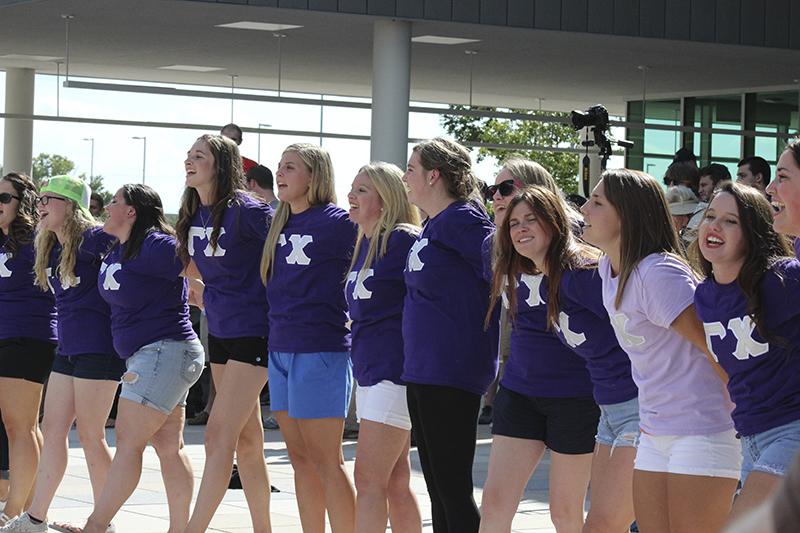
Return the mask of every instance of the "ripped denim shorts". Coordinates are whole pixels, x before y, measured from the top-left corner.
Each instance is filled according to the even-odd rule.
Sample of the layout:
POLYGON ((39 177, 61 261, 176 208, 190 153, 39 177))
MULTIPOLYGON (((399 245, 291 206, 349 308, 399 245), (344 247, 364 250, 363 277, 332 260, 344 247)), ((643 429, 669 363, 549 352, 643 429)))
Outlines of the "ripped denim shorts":
POLYGON ((189 389, 199 378, 203 370, 205 356, 203 348, 198 338, 187 340, 175 340, 165 339, 140 347, 126 362, 127 370, 122 377, 122 389, 120 397, 152 408, 169 415, 179 405, 185 405, 189 389))
POLYGON ((750 472, 757 471, 778 476, 785 476, 795 455, 800 449, 800 419, 756 434, 741 437, 743 454, 742 479, 743 483, 750 472))
POLYGON ((637 447, 640 433, 640 423, 638 397, 630 400, 614 404, 599 405, 601 414, 595 439, 597 443, 613 447, 637 447))

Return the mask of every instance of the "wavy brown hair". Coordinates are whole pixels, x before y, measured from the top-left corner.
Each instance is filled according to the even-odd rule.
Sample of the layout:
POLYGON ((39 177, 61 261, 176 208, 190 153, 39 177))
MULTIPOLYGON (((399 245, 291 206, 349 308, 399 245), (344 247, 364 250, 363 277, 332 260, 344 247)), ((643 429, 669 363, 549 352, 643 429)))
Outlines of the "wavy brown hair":
POLYGON ((2 180, 10 182, 19 198, 16 216, 9 227, 7 237, 4 244, 5 248, 11 255, 15 255, 21 247, 31 243, 34 239, 34 230, 40 219, 36 208, 37 190, 35 184, 27 174, 11 172, 3 176, 2 180))
POLYGON ((531 260, 518 253, 513 244, 510 234, 510 220, 513 209, 524 202, 529 206, 542 226, 552 237, 547 252, 545 269, 548 280, 547 319, 548 329, 557 324, 560 310, 559 289, 563 273, 568 270, 595 268, 600 254, 599 250, 581 241, 573 235, 574 226, 562 197, 548 188, 540 186, 529 186, 519 191, 509 203, 506 216, 495 234, 495 249, 498 257, 494 266, 489 308, 486 316, 485 327, 489 325, 493 317, 493 310, 504 291, 509 302, 508 317, 513 322, 516 310, 517 292, 514 282, 519 274, 538 274, 544 271, 531 260))
POLYGON ((421 142, 413 148, 413 152, 418 154, 422 167, 429 171, 437 169, 444 182, 449 195, 459 201, 475 201, 478 205, 483 206, 483 202, 478 181, 472 171, 472 165, 469 153, 465 147, 451 140, 439 137, 421 142))
MULTIPOLYGON (((779 261, 793 255, 792 249, 787 239, 773 229, 773 213, 770 203, 758 189, 726 180, 714 193, 710 201, 722 194, 729 194, 734 198, 737 208, 740 227, 744 238, 745 258, 736 280, 746 299, 747 312, 755 324, 760 335, 765 339, 769 339, 769 332, 765 329, 764 317, 765 311, 761 294, 761 282, 766 272, 779 261)), ((689 254, 699 271, 709 278, 713 278, 713 266, 701 253, 698 239, 690 247, 689 254)), ((704 214, 703 225, 707 221, 704 214)))
MULTIPOLYGON (((204 134, 196 140, 205 142, 214 160, 215 167, 214 186, 212 197, 211 216, 213 227, 210 242, 212 249, 216 249, 225 210, 235 201, 238 192, 244 193, 246 188, 243 173, 242 161, 238 147, 233 141, 220 135, 204 134)), ((184 265, 188 265, 191 258, 188 251, 188 235, 192 220, 200 204, 199 194, 194 188, 186 187, 181 202, 176 229, 178 242, 177 253, 184 265)))
POLYGON ((601 176, 605 196, 618 215, 621 221, 619 283, 614 305, 619 308, 627 281, 641 260, 653 253, 670 254, 686 262, 669 210, 662 187, 652 176, 639 171, 624 169, 606 170, 601 176))

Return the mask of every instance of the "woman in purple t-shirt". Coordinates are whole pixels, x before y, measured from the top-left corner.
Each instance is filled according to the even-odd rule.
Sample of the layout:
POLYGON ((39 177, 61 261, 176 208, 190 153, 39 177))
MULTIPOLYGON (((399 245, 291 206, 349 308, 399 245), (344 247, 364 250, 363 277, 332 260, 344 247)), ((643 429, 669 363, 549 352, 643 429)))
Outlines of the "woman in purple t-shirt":
POLYGON ((88 209, 92 189, 82 179, 69 176, 55 176, 44 182, 38 201, 41 222, 35 243, 36 253, 35 273, 37 285, 44 291, 54 293, 58 316, 58 351, 48 383, 42 426, 44 440, 34 496, 26 513, 17 519, 31 529, 46 531, 47 512, 67 466, 67 437, 76 418, 80 439, 87 461, 94 500, 98 499, 105 483, 112 459, 105 437, 105 424, 126 363, 115 354, 111 334, 111 310, 98 292, 97 281, 102 257, 108 250, 114 238, 97 226, 88 209))
POLYGON ((39 219, 35 204, 37 196, 35 186, 28 176, 9 172, 0 181, 0 411, 9 436, 11 485, 4 512, 0 516, 0 525, 20 514, 34 484, 38 463, 37 441, 39 408, 43 384, 49 374, 53 362, 56 339, 56 320, 53 296, 34 285, 34 229, 39 219))
POLYGON ((774 229, 782 234, 794 237, 794 245, 795 255, 800 258, 800 229, 800 138, 790 141, 778 161, 775 179, 770 182, 766 189, 766 193, 771 197, 772 206, 774 210, 774 229))
POLYGON ((709 362, 704 332, 693 305, 696 277, 681 256, 680 246, 662 189, 655 179, 641 172, 621 169, 606 171, 582 210, 585 217, 584 238, 605 252, 599 263, 604 303, 620 345, 630 356, 633 378, 639 389, 640 422, 642 433, 635 460, 633 482, 636 520, 642 530, 718 531, 729 514, 740 471, 741 451, 730 416, 732 407, 719 372, 709 362))
POLYGON ((216 395, 208 421, 205 439, 206 459, 202 482, 187 532, 205 532, 227 489, 235 454, 248 503, 253 528, 257 532, 267 531, 271 528, 269 511, 270 489, 263 451, 263 433, 259 396, 267 380, 267 304, 259 276, 259 254, 268 230, 272 209, 245 192, 241 158, 237 145, 228 138, 217 135, 203 135, 192 145, 185 160, 186 184, 177 222, 178 254, 194 287, 202 287, 197 303, 205 308, 209 327, 208 349, 216 395))
POLYGON ((691 251, 702 253, 697 262, 707 279, 698 286, 695 296, 697 312, 703 322, 710 351, 729 377, 728 390, 736 406, 732 414, 736 429, 741 438, 744 457, 742 474, 743 488, 734 505, 732 519, 755 507, 769 497, 788 470, 795 454, 800 448, 800 310, 796 304, 800 293, 800 262, 787 258, 793 253, 788 242, 772 228, 773 218, 770 204, 758 189, 727 181, 714 195, 701 223, 696 247, 691 251))
POLYGON ((406 399, 406 386, 400 378, 403 367, 402 314, 404 297, 406 292, 403 271, 408 253, 419 231, 419 213, 408 201, 400 169, 388 163, 374 163, 361 168, 354 180, 348 197, 350 220, 358 224, 359 231, 345 291, 351 320, 353 373, 358 382, 356 407, 360 428, 355 466, 357 532, 384 530, 389 516, 393 531, 404 533, 421 532, 422 524, 416 497, 410 489, 410 467, 409 454, 411 422, 406 399))
POLYGON ((263 249, 261 272, 269 305, 270 340, 269 347, 270 403, 284 439, 295 474, 298 504, 304 531, 324 531, 326 509, 333 531, 352 531, 355 518, 355 491, 342 459, 342 432, 352 390, 352 369, 344 287, 356 234, 355 225, 348 220, 347 212, 336 206, 333 167, 328 153, 322 148, 309 144, 292 144, 284 150, 276 174, 277 193, 280 203, 263 249))
POLYGON ((541 384, 526 395, 512 389, 519 383, 501 384, 495 415, 494 438, 482 504, 482 532, 508 531, 524 488, 547 448, 551 449, 550 486, 552 519, 558 530, 575 531, 582 529, 584 501, 591 472, 592 503, 587 520, 587 530, 622 531, 634 520, 631 480, 639 427, 637 390, 631 378, 630 362, 616 341, 602 302, 600 279, 596 269, 599 251, 579 241, 574 235, 574 217, 558 192, 537 186, 524 188, 508 203, 503 224, 497 230, 492 307, 500 298, 509 303, 510 319, 516 328, 540 329, 543 341, 560 339, 566 354, 540 342, 531 350, 516 354, 514 342, 509 366, 513 373, 520 357, 526 359, 538 381, 558 385, 558 389, 548 391, 541 384), (521 318, 516 304, 523 297, 505 281, 522 275, 541 274, 545 287, 537 295, 538 321, 521 318), (591 378, 594 400, 585 394, 586 370, 591 378), (536 351, 556 353, 558 358, 548 360, 536 351), (573 357, 577 364, 568 365, 570 350, 582 359, 573 357), (600 406, 600 421, 594 401, 600 406))

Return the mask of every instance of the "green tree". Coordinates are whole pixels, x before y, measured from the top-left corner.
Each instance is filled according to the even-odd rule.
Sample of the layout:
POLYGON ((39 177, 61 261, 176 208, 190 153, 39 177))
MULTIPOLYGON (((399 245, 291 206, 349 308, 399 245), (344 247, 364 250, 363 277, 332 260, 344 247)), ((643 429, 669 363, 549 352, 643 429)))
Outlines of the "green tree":
MULTIPOLYGON (((541 122, 529 120, 512 120, 501 118, 487 118, 458 115, 443 115, 442 124, 448 133, 461 142, 477 142, 489 144, 566 147, 579 145, 580 141, 578 133, 571 126, 567 125, 568 115, 564 113, 541 111, 533 112, 526 110, 510 109, 511 113, 545 115, 564 118, 566 123, 554 122, 541 122)), ((579 158, 577 154, 557 152, 528 150, 515 150, 480 147, 476 158, 480 161, 489 156, 495 157, 501 166, 505 160, 515 156, 521 156, 538 162, 550 172, 561 189, 567 193, 577 192, 577 177, 579 166, 579 158)), ((495 108, 477 106, 476 110, 494 112, 495 108)), ((450 106, 456 110, 467 110, 466 106, 450 106)))
MULTIPOLYGON (((63 175, 72 173, 75 167, 75 163, 65 156, 55 154, 51 154, 41 153, 33 159, 32 172, 34 181, 38 188, 42 179, 54 176, 63 175)), ((102 175, 96 175, 87 179, 86 173, 82 173, 78 177, 83 180, 88 182, 92 191, 101 195, 104 200, 104 205, 108 204, 113 196, 110 192, 105 189, 102 175)))

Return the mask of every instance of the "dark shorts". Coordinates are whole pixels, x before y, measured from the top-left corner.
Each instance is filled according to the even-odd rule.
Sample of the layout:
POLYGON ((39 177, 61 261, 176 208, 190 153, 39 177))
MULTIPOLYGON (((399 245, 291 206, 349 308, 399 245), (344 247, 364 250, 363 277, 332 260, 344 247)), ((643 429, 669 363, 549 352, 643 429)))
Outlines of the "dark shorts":
POLYGON ((21 379, 41 384, 45 382, 51 370, 55 353, 56 345, 50 342, 37 339, 19 337, 0 340, 0 377, 21 379))
POLYGON ((81 379, 119 381, 126 368, 125 360, 119 358, 116 354, 81 354, 70 356, 56 356, 52 367, 52 372, 61 374, 81 379))
POLYGON ((268 365, 269 354, 267 346, 267 337, 261 337, 219 338, 209 334, 208 341, 209 359, 211 363, 218 364, 226 364, 228 360, 232 360, 266 368, 268 365))
POLYGON ((501 386, 494 401, 492 431, 494 435, 542 441, 553 451, 564 454, 584 454, 593 452, 600 411, 592 397, 557 398, 531 397, 512 391, 501 386))

